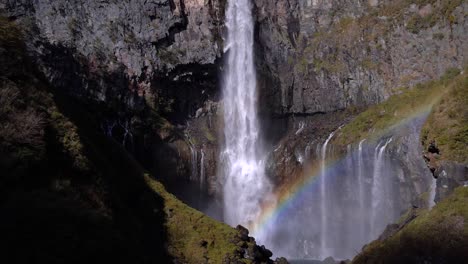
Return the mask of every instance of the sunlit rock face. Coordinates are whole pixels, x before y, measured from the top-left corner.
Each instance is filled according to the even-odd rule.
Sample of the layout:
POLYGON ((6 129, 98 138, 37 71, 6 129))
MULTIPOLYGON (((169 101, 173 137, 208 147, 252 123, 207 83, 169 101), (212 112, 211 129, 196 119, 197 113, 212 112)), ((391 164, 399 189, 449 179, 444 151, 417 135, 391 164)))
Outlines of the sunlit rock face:
POLYGON ((367 105, 381 102, 400 88, 439 77, 450 67, 462 67, 468 56, 468 50, 464 44, 468 41, 467 26, 464 13, 468 7, 466 2, 454 9, 452 15, 453 23, 444 18, 438 19, 434 26, 411 27, 411 21, 417 16, 439 16, 438 6, 408 5, 396 8, 403 14, 397 18, 390 10, 400 1, 355 1, 275 0, 256 0, 258 29, 257 38, 257 67, 259 74, 259 88, 265 102, 261 106, 263 111, 277 115, 290 114, 309 114, 347 108, 352 105, 367 105))

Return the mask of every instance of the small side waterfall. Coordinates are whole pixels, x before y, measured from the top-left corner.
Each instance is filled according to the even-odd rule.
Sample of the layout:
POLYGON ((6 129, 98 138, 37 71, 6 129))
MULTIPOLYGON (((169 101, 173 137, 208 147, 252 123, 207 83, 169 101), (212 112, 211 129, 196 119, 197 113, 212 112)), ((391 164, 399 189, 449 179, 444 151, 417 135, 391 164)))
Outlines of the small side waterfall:
POLYGON ((190 143, 191 160, 191 169, 190 180, 194 181, 197 180, 198 180, 198 156, 197 149, 193 146, 190 143))
POLYGON ((428 208, 431 209, 436 205, 435 201, 436 193, 437 183, 437 179, 433 178, 431 184, 429 196, 428 201, 428 208))
MULTIPOLYGON (((367 140, 365 139, 364 139, 359 142, 358 149, 358 153, 357 174, 358 192, 359 214, 364 216, 365 212, 365 200, 366 202, 365 193, 365 186, 364 169, 365 165, 363 159, 363 143, 367 140)), ((366 235, 365 230, 367 224, 364 218, 363 221, 361 221, 359 225, 360 237, 359 237, 361 241, 365 241, 367 237, 367 233, 366 235)))
POLYGON ((205 152, 203 148, 201 150, 200 167, 200 190, 203 190, 205 186, 206 177, 205 174, 205 152))
POLYGON ((386 186, 384 177, 386 176, 384 172, 384 153, 388 145, 392 142, 392 138, 388 139, 383 146, 378 145, 376 149, 375 156, 374 168, 373 177, 373 181, 371 191, 372 203, 370 219, 371 223, 371 233, 372 237, 376 237, 382 232, 386 222, 382 219, 379 219, 379 217, 385 217, 389 208, 385 208, 385 203, 388 198, 386 193, 385 186, 386 186))
POLYGON ((226 16, 226 23, 228 34, 225 49, 229 51, 226 65, 227 71, 224 79, 223 92, 224 136, 225 142, 220 157, 220 168, 224 177, 224 221, 231 225, 241 225, 250 226, 255 223, 261 211, 261 207, 271 192, 271 185, 265 174, 265 160, 266 156, 263 150, 259 121, 257 115, 257 105, 256 76, 253 53, 254 43, 254 23, 252 13, 252 4, 250 0, 230 0, 227 5, 226 16))
POLYGON ((320 191, 320 214, 321 218, 320 241, 320 252, 321 250, 320 256, 325 257, 329 256, 328 249, 327 250, 328 244, 328 237, 329 232, 328 221, 328 215, 329 211, 328 208, 327 185, 327 170, 326 166, 327 152, 327 147, 330 141, 333 137, 337 131, 333 131, 329 136, 324 143, 321 150, 321 168, 320 191))

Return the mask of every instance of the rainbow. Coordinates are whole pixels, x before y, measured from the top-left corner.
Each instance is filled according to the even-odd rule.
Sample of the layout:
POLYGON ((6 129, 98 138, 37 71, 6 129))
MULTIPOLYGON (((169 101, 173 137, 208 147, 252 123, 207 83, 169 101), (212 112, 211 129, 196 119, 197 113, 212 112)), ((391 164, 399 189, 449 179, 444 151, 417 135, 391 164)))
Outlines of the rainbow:
MULTIPOLYGON (((306 201, 305 197, 306 193, 318 191, 320 182, 319 178, 321 174, 321 169, 319 164, 312 164, 302 177, 300 177, 281 191, 278 191, 275 195, 277 199, 275 204, 269 204, 262 207, 262 211, 257 221, 249 227, 255 235, 261 237, 274 227, 276 223, 286 220, 289 213, 306 201)), ((409 113, 403 115, 400 120, 383 130, 372 132, 368 137, 367 142, 375 142, 381 138, 389 135, 395 129, 404 125, 409 124, 417 119, 426 118, 432 110, 433 105, 437 102, 441 95, 430 102, 415 108, 409 113)), ((336 167, 344 158, 336 158, 333 160, 327 161, 325 170, 330 170, 336 167)), ((332 179, 340 176, 334 175, 329 173, 327 177, 332 177, 332 179)), ((335 137, 340 137, 339 132, 335 137)))

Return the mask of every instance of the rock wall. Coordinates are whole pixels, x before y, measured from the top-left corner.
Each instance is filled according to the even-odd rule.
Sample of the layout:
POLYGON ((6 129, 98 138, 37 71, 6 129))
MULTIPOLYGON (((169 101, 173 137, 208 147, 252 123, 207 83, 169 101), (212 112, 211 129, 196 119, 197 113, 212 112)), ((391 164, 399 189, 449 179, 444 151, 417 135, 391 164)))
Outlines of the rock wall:
MULTIPOLYGON (((190 129, 187 121, 197 116, 197 110, 205 106, 207 102, 218 99, 220 65, 223 49, 222 39, 224 22, 225 0, 216 0, 94 1, 60 1, 0 0, 0 14, 20 25, 24 30, 28 52, 39 67, 42 75, 60 92, 77 100, 85 107, 95 112, 104 133, 121 143, 160 178, 168 179, 174 186, 191 182, 190 141, 187 136, 190 129)), ((207 157, 207 164, 213 163, 217 159, 212 147, 207 157)), ((207 168, 207 173, 214 176, 213 169, 207 168)))
MULTIPOLYGON (((220 101, 220 88, 222 69, 225 0, 206 0, 64 1, 0 0, 0 14, 24 26, 29 52, 40 66, 42 74, 58 89, 80 101, 99 115, 104 133, 123 144, 150 169, 173 186, 170 190, 185 190, 181 184, 195 191, 200 185, 200 178, 193 179, 193 171, 205 171, 207 181, 203 188, 212 196, 220 191, 216 173, 216 161, 220 139, 217 132, 221 124, 215 105, 220 101), (190 148, 195 149, 198 154, 194 165, 190 148), (206 162, 201 162, 201 150, 206 154, 206 162)), ((467 11, 468 4, 462 1, 420 1, 420 5, 411 5, 405 0, 392 1, 386 0, 255 0, 256 26, 256 55, 260 92, 260 106, 264 117, 266 135, 275 146, 281 141, 294 136, 297 128, 288 126, 295 115, 310 115, 358 106, 363 107, 383 101, 400 88, 438 77, 449 67, 460 67, 467 62, 467 23, 464 15, 467 11), (269 120, 272 115, 280 119, 269 120)), ((292 163, 285 165, 275 164, 276 173, 281 172, 279 178, 296 173, 292 163)), ((334 125, 333 121, 324 120, 324 127, 334 125)))
POLYGON ((0 8, 10 19, 17 20, 28 28, 29 47, 31 52, 40 61, 46 76, 58 86, 80 96, 87 96, 100 101, 108 102, 115 98, 134 108, 140 102, 171 112, 178 111, 184 116, 193 115, 195 111, 206 99, 214 94, 206 91, 216 89, 217 71, 216 65, 222 51, 221 37, 224 17, 224 1, 179 0, 137 1, 33 1, 27 0, 13 1, 1 0, 0 8), (179 91, 167 91, 171 88, 179 91), (183 85, 190 82, 190 87, 183 85), (170 81, 173 85, 165 85, 170 81))
POLYGON ((257 58, 264 111, 278 115, 291 114, 309 114, 347 108, 354 105, 363 106, 380 102, 397 92, 400 87, 412 86, 420 82, 440 77, 448 67, 461 67, 467 62, 468 48, 464 44, 467 40, 467 22, 464 15, 468 8, 465 1, 420 1, 420 6, 403 0, 395 1, 371 0, 367 1, 303 0, 256 0, 258 29, 257 36, 257 58))

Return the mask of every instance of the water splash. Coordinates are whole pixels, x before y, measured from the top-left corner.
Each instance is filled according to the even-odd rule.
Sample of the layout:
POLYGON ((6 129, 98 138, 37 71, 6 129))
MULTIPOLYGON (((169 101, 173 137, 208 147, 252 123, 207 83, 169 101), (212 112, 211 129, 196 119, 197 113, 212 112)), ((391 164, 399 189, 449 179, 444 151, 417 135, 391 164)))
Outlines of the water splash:
POLYGON ((253 35, 254 31, 254 26, 252 14, 252 3, 248 0, 232 0, 228 3, 226 15, 226 24, 228 32, 225 50, 229 52, 226 66, 227 70, 224 81, 223 91, 224 111, 224 127, 225 145, 220 157, 224 178, 224 221, 231 225, 240 224, 250 226, 257 220, 261 211, 261 207, 271 190, 271 185, 265 174, 265 157, 262 146, 259 123, 257 115, 257 102, 256 79, 253 51, 254 41, 253 35))

